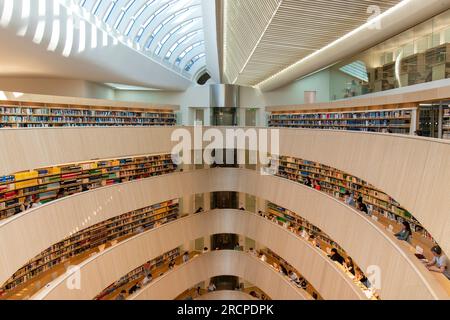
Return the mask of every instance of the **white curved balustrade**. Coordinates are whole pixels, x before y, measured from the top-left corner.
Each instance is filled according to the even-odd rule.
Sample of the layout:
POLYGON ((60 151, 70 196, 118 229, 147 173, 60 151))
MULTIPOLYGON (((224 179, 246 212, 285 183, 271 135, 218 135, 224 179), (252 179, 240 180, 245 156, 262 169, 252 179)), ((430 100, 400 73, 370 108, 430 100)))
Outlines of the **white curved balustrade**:
POLYGON ((243 169, 206 169, 151 178, 95 190, 63 199, 37 209, 0 225, 0 280, 4 281, 29 260, 44 250, 65 237, 77 226, 82 229, 127 212, 170 199, 181 198, 188 195, 221 191, 232 191, 250 194, 277 204, 299 214, 326 233, 335 241, 341 245, 363 270, 374 267, 380 270, 382 277, 380 295, 382 299, 443 299, 449 297, 439 283, 410 251, 406 244, 399 241, 376 223, 339 201, 325 194, 291 181, 273 176, 263 176, 255 171, 243 169), (20 237, 22 241, 8 241, 20 237))
MULTIPOLYGON (((411 213, 431 234, 447 254, 450 254, 450 196, 450 141, 408 136, 344 131, 296 129, 278 129, 280 133, 280 154, 317 162, 341 170, 366 181, 392 197, 411 213)), ((175 143, 170 141, 172 132, 178 128, 43 128, 39 129, 0 129, 0 150, 9 150, 0 154, 0 175, 10 174, 14 172, 65 163, 95 159, 102 159, 160 153, 170 153, 175 143)), ((193 137, 193 127, 185 127, 189 132, 193 137)), ((223 131, 227 128, 217 128, 223 131)))
MULTIPOLYGON (((187 263, 176 268, 170 272, 157 279, 128 299, 131 300, 173 300, 186 290, 201 282, 217 276, 236 276, 255 284, 275 300, 309 300, 311 299, 303 290, 298 288, 268 265, 257 258, 245 253, 237 251, 215 251, 196 257, 187 263)), ((225 292, 219 291, 201 297, 197 300, 210 300, 220 298, 234 300, 255 300, 251 296, 239 291, 229 291, 225 292)))
MULTIPOLYGON (((210 212, 191 216, 178 220, 125 241, 81 263, 79 268, 80 290, 70 290, 67 285, 73 279, 72 274, 63 275, 35 295, 32 299, 44 299, 48 300, 59 299, 81 300, 92 299, 100 292, 126 274, 147 262, 189 241, 215 234, 230 233, 244 235, 255 240, 280 255, 305 277, 324 299, 366 299, 364 293, 329 259, 317 249, 300 237, 258 215, 239 210, 215 210, 210 212)), ((273 297, 268 290, 259 283, 254 282, 251 278, 245 278, 273 297)), ((190 287, 186 286, 180 291, 175 293, 175 297, 190 287)))

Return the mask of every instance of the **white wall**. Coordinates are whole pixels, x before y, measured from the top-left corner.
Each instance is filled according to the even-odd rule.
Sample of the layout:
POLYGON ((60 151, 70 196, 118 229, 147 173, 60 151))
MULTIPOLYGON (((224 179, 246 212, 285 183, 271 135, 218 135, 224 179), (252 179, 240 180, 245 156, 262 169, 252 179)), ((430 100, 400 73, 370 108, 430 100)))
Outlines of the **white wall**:
POLYGON ((0 80, 0 91, 6 91, 27 93, 48 95, 63 96, 87 98, 106 99, 114 99, 115 94, 113 89, 104 85, 86 81, 78 80, 71 80, 51 78, 18 78, 2 77, 0 80))
POLYGON ((187 125, 193 125, 195 114, 195 108, 205 108, 205 125, 210 125, 210 111, 209 107, 210 103, 210 89, 208 85, 203 86, 194 86, 185 91, 130 91, 116 90, 115 95, 115 100, 143 102, 148 103, 169 104, 180 105, 180 115, 182 119, 180 124, 187 125))
POLYGON ((262 107, 284 105, 304 104, 304 91, 317 91, 317 98, 316 102, 326 102, 330 101, 330 74, 329 70, 323 70, 308 77, 276 90, 268 92, 262 92, 256 89, 249 87, 241 88, 240 97, 241 107, 262 107))

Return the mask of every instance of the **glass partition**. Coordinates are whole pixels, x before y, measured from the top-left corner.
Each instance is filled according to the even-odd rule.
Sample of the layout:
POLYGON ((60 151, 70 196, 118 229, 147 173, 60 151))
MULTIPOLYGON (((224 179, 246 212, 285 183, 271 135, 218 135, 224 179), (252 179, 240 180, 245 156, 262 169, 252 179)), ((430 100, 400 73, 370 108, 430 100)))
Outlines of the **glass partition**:
POLYGON ((358 55, 334 65, 330 70, 330 75, 331 100, 341 99, 408 86, 442 79, 450 78, 450 9, 431 19, 412 28, 358 55))

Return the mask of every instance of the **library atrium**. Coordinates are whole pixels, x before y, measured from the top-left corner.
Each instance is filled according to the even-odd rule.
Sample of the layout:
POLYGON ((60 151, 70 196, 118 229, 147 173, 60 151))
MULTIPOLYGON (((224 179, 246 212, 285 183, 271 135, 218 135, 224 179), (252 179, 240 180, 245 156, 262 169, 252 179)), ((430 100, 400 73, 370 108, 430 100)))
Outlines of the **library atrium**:
POLYGON ((450 300, 450 16, 450 0, 0 0, 0 235, 0 300, 245 300, 249 301, 306 300, 450 300))

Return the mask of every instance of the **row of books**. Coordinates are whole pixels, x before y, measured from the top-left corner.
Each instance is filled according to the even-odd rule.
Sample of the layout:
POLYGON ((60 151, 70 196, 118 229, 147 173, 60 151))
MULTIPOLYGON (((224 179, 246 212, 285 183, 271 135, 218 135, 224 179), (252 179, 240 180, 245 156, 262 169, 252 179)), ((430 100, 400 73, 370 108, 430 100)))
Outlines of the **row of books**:
POLYGON ((95 116, 112 117, 127 117, 136 118, 143 117, 166 118, 174 117, 174 113, 169 111, 165 112, 152 112, 138 111, 140 112, 132 111, 108 111, 89 109, 77 109, 63 108, 59 109, 55 108, 36 108, 13 106, 0 106, 0 115, 6 115, 10 114, 19 115, 57 115, 66 116, 64 115, 72 116, 95 117, 95 116))
POLYGON ((90 108, 91 109, 63 108, 53 108, 21 106, 0 106, 0 128, 5 127, 41 127, 64 126, 103 126, 108 125, 112 126, 127 125, 145 126, 160 125, 172 126, 176 124, 176 117, 174 112, 170 111, 144 111, 122 110, 101 110, 90 108))
POLYGON ((114 242, 121 241, 134 235, 154 228, 156 223, 165 224, 178 218, 179 214, 179 200, 175 199, 130 212, 102 222, 98 224, 78 232, 59 242, 53 245, 41 253, 16 272, 4 285, 2 289, 7 292, 13 290, 17 287, 28 283, 32 283, 34 279, 43 273, 49 271, 50 273, 55 266, 59 266, 65 263, 69 260, 90 252, 104 246, 108 243, 114 244, 114 242))
POLYGON ((272 113, 269 118, 269 127, 303 128, 316 129, 329 129, 340 130, 363 131, 380 132, 389 130, 394 133, 409 134, 411 124, 412 110, 401 109, 403 110, 384 111, 346 112, 324 113, 272 113))
POLYGON ((412 110, 396 110, 394 111, 384 111, 362 112, 331 113, 282 113, 280 114, 274 113, 271 115, 271 119, 276 120, 354 120, 352 119, 369 120, 378 119, 380 120, 384 119, 389 121, 401 118, 410 119, 412 110))
POLYGON ((171 155, 164 155, 109 160, 105 160, 67 165, 59 167, 43 168, 0 177, 0 219, 6 219, 27 209, 32 203, 43 204, 59 198, 80 192, 133 180, 141 179, 173 172, 177 169, 171 159, 171 155))

